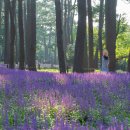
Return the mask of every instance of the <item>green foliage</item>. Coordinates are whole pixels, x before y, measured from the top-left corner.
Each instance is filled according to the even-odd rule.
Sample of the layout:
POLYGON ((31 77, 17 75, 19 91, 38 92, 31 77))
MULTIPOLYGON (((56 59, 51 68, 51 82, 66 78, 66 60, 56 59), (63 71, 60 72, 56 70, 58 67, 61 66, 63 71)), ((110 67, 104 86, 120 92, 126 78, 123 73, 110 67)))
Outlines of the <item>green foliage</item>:
POLYGON ((55 49, 56 43, 55 39, 56 31, 55 24, 56 26, 55 19, 55 10, 54 1, 48 0, 41 0, 43 1, 38 0, 37 3, 37 8, 38 6, 37 11, 37 60, 43 63, 44 62, 48 62, 49 60, 49 62, 54 61, 54 52, 57 50, 55 49), (45 54, 46 48, 48 48, 48 53, 45 54), (51 61, 50 60, 51 58, 51 61))
POLYGON ((117 58, 124 57, 128 57, 130 45, 130 34, 128 32, 124 32, 120 34, 119 34, 117 39, 116 50, 117 58))
POLYGON ((74 54, 74 50, 75 48, 73 44, 71 44, 67 46, 66 56, 67 60, 67 64, 69 65, 73 65, 74 54))

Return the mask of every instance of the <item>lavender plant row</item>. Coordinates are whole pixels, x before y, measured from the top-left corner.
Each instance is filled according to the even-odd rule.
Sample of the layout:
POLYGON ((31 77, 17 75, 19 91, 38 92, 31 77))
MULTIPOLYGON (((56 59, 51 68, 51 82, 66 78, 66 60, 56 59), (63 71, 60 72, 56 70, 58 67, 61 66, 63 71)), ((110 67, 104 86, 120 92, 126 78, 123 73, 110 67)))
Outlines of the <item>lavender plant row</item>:
POLYGON ((78 74, 65 74, 51 73, 33 72, 16 70, 2 69, 0 71, 0 129, 5 130, 130 130, 129 126, 130 124, 130 74, 126 73, 125 74, 105 73, 100 73, 78 74))

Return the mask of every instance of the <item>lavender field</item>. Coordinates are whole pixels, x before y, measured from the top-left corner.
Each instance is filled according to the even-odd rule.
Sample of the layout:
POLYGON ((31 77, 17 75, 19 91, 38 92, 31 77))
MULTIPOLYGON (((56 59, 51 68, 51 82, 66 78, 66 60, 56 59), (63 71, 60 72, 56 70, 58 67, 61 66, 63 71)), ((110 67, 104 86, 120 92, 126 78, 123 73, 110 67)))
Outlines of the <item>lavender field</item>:
POLYGON ((130 130, 130 74, 100 73, 78 74, 65 74, 51 73, 33 72, 16 70, 2 69, 0 71, 0 130, 130 130))

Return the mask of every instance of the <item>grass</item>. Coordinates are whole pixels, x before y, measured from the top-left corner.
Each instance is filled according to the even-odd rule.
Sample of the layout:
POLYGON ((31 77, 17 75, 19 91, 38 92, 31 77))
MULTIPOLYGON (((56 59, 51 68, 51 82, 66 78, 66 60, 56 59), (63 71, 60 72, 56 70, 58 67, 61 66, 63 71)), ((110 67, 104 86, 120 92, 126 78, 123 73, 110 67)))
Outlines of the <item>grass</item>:
POLYGON ((58 73, 59 71, 59 69, 49 68, 45 68, 43 69, 39 69, 36 71, 41 72, 47 72, 58 73))

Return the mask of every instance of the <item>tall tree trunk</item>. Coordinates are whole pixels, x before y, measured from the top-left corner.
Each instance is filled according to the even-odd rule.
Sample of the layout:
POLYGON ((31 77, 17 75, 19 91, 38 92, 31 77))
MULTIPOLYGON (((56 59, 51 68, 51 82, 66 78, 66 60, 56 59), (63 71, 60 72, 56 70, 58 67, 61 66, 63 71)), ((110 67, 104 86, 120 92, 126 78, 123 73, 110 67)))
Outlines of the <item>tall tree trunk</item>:
MULTIPOLYGON (((54 48, 54 64, 57 64, 57 46, 55 44, 54 48)), ((56 35, 55 37, 55 42, 56 44, 56 35)))
MULTIPOLYGON (((86 31, 86 42, 84 48, 84 70, 87 72, 89 72, 89 68, 88 70, 89 66, 88 55, 88 42, 87 38, 88 32, 86 31)), ((86 29, 87 31, 87 19, 86 21, 86 29)), ((87 3, 86 1, 86 5, 87 7, 87 3)), ((87 18, 87 14, 86 12, 86 16, 87 18)))
POLYGON ((102 61, 102 53, 103 49, 102 44, 102 32, 104 20, 104 13, 103 8, 104 4, 104 0, 100 0, 100 6, 99 19, 99 25, 98 36, 98 40, 100 55, 100 67, 101 69, 102 61))
MULTIPOLYGON (((51 52, 52 48, 50 47, 49 50, 50 48, 49 52, 49 56, 51 65, 53 64, 53 56, 51 55, 52 53, 51 52)), ((49 46, 52 46, 51 44, 52 36, 51 34, 52 28, 50 28, 50 33, 48 37, 49 43, 48 41, 49 46)))
POLYGON ((63 35, 62 31, 63 33, 62 28, 62 22, 61 9, 61 5, 60 0, 55 0, 55 4, 56 16, 56 27, 57 39, 58 53, 59 65, 60 73, 66 73, 65 60, 64 52, 63 45, 63 35))
POLYGON ((105 14, 106 20, 105 18, 106 26, 106 43, 109 54, 109 71, 113 71, 113 73, 116 69, 116 56, 115 52, 116 48, 116 10, 117 0, 106 0, 105 3, 105 14))
POLYGON ((28 35, 28 25, 27 18, 28 14, 27 9, 28 9, 27 4, 28 1, 29 3, 29 0, 27 1, 28 0, 24 0, 24 40, 25 46, 24 44, 25 52, 25 65, 28 65, 28 61, 27 57, 28 59, 27 53, 28 55, 28 43, 27 45, 28 41, 28 37, 27 39, 28 35))
POLYGON ((25 31, 26 29, 26 40, 27 40, 25 48, 26 48, 26 56, 28 68, 29 68, 29 57, 30 59, 29 55, 30 51, 29 53, 30 49, 28 48, 30 48, 30 44, 31 40, 30 42, 31 36, 31 28, 30 24, 31 18, 31 1, 29 0, 27 0, 27 15, 26 24, 25 29, 26 27, 25 31))
POLYGON ((70 30, 71 18, 70 20, 71 16, 70 18, 71 14, 71 6, 72 8, 71 2, 73 1, 68 0, 64 0, 64 19, 63 32, 63 36, 64 50, 66 54, 67 45, 71 44, 70 43, 70 30))
POLYGON ((4 0, 4 12, 5 18, 4 16, 4 21, 5 25, 4 23, 5 29, 5 39, 4 52, 4 62, 5 64, 9 64, 9 49, 10 51, 9 46, 9 31, 10 33, 9 28, 9 4, 7 0, 4 0))
POLYGON ((26 31, 27 37, 27 45, 26 43, 27 52, 26 56, 27 56, 28 69, 34 71, 36 71, 36 0, 27 0, 27 33, 26 31))
POLYGON ((31 0, 31 8, 30 6, 31 10, 31 19, 30 24, 31 28, 30 26, 31 32, 30 31, 31 34, 30 42, 29 49, 29 57, 28 62, 29 60, 28 64, 29 70, 36 71, 36 0, 31 0))
POLYGON ((49 56, 48 51, 48 45, 45 44, 44 46, 45 48, 45 62, 48 63, 48 54, 49 56))
POLYGON ((2 0, 0 2, 0 29, 1 27, 1 18, 2 6, 2 0))
MULTIPOLYGON (((43 28, 43 41, 42 45, 44 46, 44 53, 43 62, 46 62, 48 57, 46 57, 46 55, 47 53, 45 52, 49 50, 46 50, 46 43, 47 45, 46 38, 46 34, 45 36, 46 31, 46 27, 45 26, 41 27, 43 28)), ((47 49, 48 49, 48 48, 47 47, 47 49)))
POLYGON ((71 29, 70 27, 71 40, 71 44, 75 43, 74 42, 73 31, 74 24, 73 26, 74 22, 74 20, 75 12, 76 8, 75 10, 76 2, 78 0, 75 0, 74 3, 73 7, 74 6, 73 12, 71 14, 72 21, 70 25, 71 29))
POLYGON ((77 34, 75 48, 74 63, 73 71, 76 72, 78 72, 83 73, 84 71, 84 48, 86 41, 86 0, 78 0, 78 23, 77 34))
POLYGON ((23 70, 24 68, 24 35, 23 22, 23 14, 22 1, 24 0, 19 0, 18 3, 18 14, 19 28, 19 33, 20 39, 19 50, 20 54, 19 55, 19 69, 23 70))
POLYGON ((18 32, 18 27, 17 22, 18 24, 17 14, 15 14, 15 25, 16 31, 15 44, 15 61, 17 65, 19 62, 19 41, 18 43, 19 38, 18 35, 19 37, 18 32))
POLYGON ((94 60, 94 68, 98 69, 98 47, 97 45, 96 50, 94 60))
MULTIPOLYGON (((66 54, 67 42, 67 0, 64 0, 64 18, 63 31, 63 43, 64 51, 66 54)), ((63 23, 63 22, 62 21, 62 23, 63 23)))
POLYGON ((14 51, 15 37, 15 26, 14 17, 16 5, 16 0, 13 0, 11 3, 10 0, 8 0, 9 5, 10 17, 10 50, 9 54, 10 52, 9 63, 9 68, 13 69, 15 67, 14 62, 14 51))
MULTIPOLYGON (((84 71, 88 72, 88 52, 87 43, 87 39, 84 47, 84 64, 83 62, 84 66, 83 69, 84 67, 84 71)), ((87 36, 87 35, 86 34, 86 36, 87 36)))
POLYGON ((89 34, 89 68, 94 68, 94 63, 93 50, 93 24, 92 11, 92 4, 91 0, 87 0, 88 8, 88 23, 89 27, 88 25, 89 32, 88 30, 89 34))
MULTIPOLYGON (((3 7, 3 0, 1 0, 0 3, 0 32, 2 36, 3 34, 1 31, 2 19, 2 13, 3 9, 2 11, 3 7)), ((2 41, 1 45, 1 49, 0 60, 3 61, 4 48, 4 45, 2 41)))
POLYGON ((71 17, 71 9, 72 5, 70 0, 68 0, 67 5, 68 3, 67 16, 67 24, 66 28, 67 36, 67 45, 71 44, 70 43, 70 31, 71 17))

